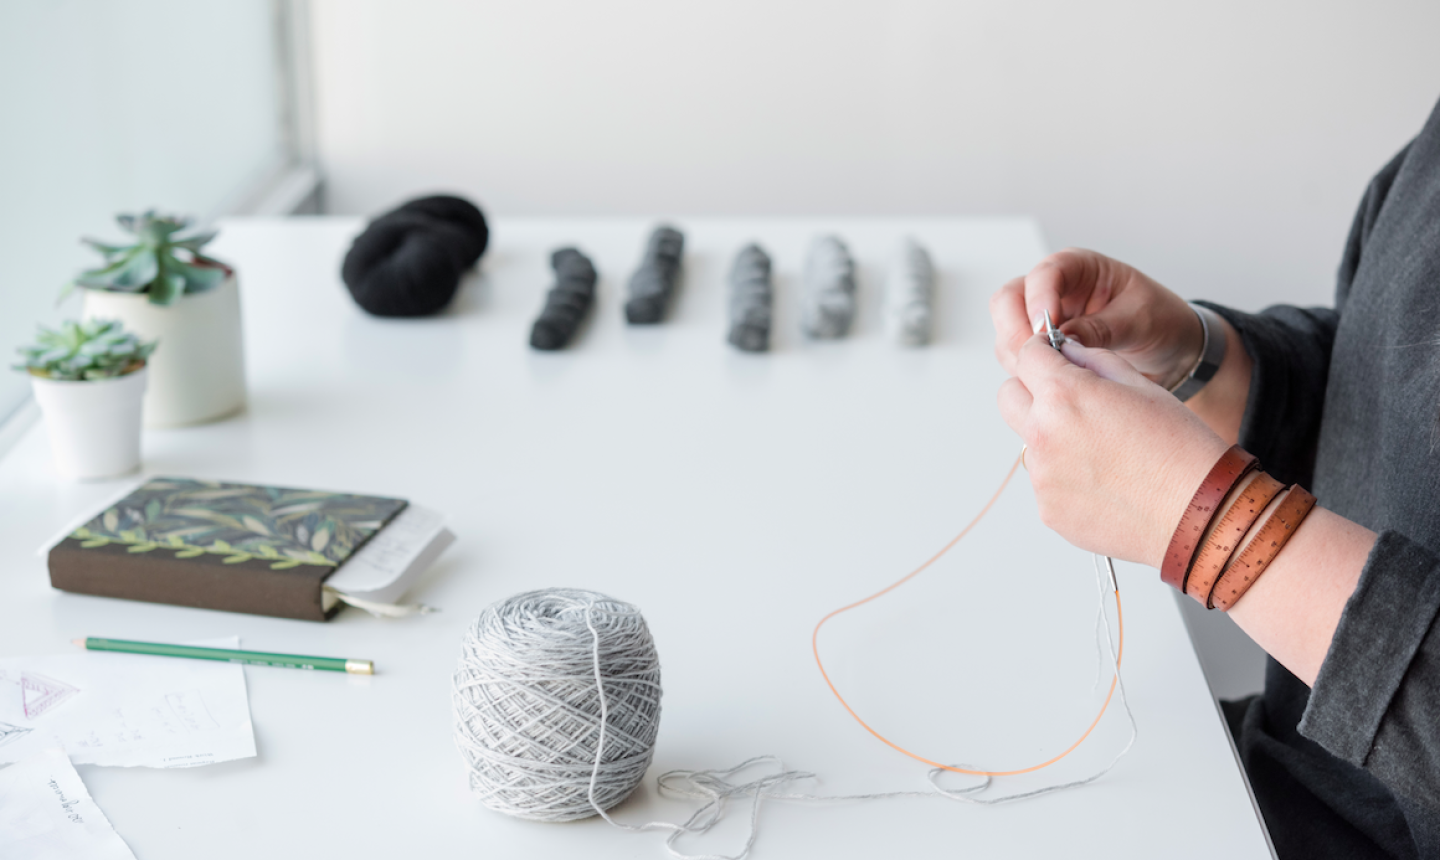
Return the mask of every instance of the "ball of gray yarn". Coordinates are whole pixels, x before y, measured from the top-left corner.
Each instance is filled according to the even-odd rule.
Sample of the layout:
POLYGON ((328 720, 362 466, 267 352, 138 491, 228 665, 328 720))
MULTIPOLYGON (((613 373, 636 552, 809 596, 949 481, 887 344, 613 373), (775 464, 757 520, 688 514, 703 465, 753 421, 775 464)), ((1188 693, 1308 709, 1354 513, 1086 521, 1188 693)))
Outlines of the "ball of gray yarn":
POLYGON ((456 743, 468 767, 471 789, 486 807, 521 818, 560 821, 584 818, 620 803, 640 783, 652 759, 659 723, 661 690, 658 657, 645 621, 636 607, 593 591, 555 588, 522 593, 488 607, 466 632, 453 686, 456 743), (601 694, 596 679, 597 646, 606 707, 602 745, 601 694))
POLYGON ((801 325, 805 334, 815 339, 831 339, 843 337, 849 331, 855 312, 855 299, 856 287, 853 261, 844 242, 835 236, 823 236, 816 238, 809 249, 804 272, 804 284, 801 300, 801 325))
POLYGON ((762 352, 768 350, 772 318, 773 292, 771 276, 771 259, 759 245, 751 244, 743 248, 735 258, 729 277, 731 292, 729 308, 730 327, 727 340, 738 349, 749 352, 762 352))
POLYGON ((625 306, 626 321, 631 324, 653 324, 661 322, 679 279, 684 248, 684 234, 672 227, 663 225, 654 230, 649 239, 639 268, 633 273, 628 286, 629 298, 625 306))

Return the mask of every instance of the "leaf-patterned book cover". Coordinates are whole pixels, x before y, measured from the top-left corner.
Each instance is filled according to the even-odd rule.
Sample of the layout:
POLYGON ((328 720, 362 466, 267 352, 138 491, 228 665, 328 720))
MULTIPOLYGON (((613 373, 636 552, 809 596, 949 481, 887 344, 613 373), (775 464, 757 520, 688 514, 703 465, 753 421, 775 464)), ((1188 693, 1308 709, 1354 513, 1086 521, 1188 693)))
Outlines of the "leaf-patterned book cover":
POLYGON ((336 568, 406 505, 405 500, 363 495, 164 477, 152 479, 69 535, 85 549, 123 545, 128 553, 155 553, 202 562, 229 564, 260 562, 277 571, 306 566, 336 568))

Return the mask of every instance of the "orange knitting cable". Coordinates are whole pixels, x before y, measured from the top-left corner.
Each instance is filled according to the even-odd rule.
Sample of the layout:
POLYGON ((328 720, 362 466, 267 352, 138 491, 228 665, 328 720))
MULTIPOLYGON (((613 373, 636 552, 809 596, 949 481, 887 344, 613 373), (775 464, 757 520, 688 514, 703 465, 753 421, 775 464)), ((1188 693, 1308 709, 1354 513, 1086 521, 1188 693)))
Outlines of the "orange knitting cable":
POLYGON ((913 571, 880 591, 829 613, 818 622, 812 634, 812 647, 818 667, 831 691, 850 715, 867 731, 882 742, 906 756, 934 767, 958 773, 991 777, 1018 775, 1040 770, 1063 759, 1088 738, 1103 717, 1113 697, 1119 678, 1118 670, 1123 655, 1124 633, 1120 598, 1117 585, 1115 589, 1118 635, 1116 655, 1116 672, 1101 708, 1095 719, 1080 737, 1069 747, 1051 759, 1031 767, 1005 771, 990 771, 967 769, 940 763, 926 758, 903 748, 882 735, 862 719, 847 702, 838 690, 823 666, 818 647, 818 635, 822 626, 833 617, 869 602, 897 588, 923 571, 944 555, 969 532, 990 510, 1006 488, 1022 461, 1018 457, 996 492, 972 521, 953 539, 938 552, 913 571))

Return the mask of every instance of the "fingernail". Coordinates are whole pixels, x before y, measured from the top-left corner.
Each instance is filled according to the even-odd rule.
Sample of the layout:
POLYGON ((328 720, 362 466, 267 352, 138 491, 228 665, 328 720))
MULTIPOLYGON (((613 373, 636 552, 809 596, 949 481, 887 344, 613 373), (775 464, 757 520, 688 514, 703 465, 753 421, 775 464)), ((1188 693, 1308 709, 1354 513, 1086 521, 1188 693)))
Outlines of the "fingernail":
POLYGON ((1039 316, 1036 316, 1034 320, 1032 333, 1039 334, 1044 328, 1044 319, 1043 314, 1039 316))

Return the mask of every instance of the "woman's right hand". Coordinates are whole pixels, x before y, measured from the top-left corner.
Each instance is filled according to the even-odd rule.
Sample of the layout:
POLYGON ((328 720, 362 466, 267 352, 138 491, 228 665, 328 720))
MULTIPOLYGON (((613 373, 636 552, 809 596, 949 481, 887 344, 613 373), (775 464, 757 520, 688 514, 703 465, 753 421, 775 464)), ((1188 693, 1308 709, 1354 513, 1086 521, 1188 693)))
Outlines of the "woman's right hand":
POLYGON ((990 308, 996 331, 996 356, 1008 373, 1015 375, 1020 347, 1041 328, 1045 309, 1062 332, 1087 347, 1112 350, 1152 381, 1170 389, 1197 363, 1203 346, 1203 328, 1196 314, 1182 298, 1131 266, 1086 249, 1067 249, 1046 257, 1022 278, 1012 279, 991 297, 990 308))

